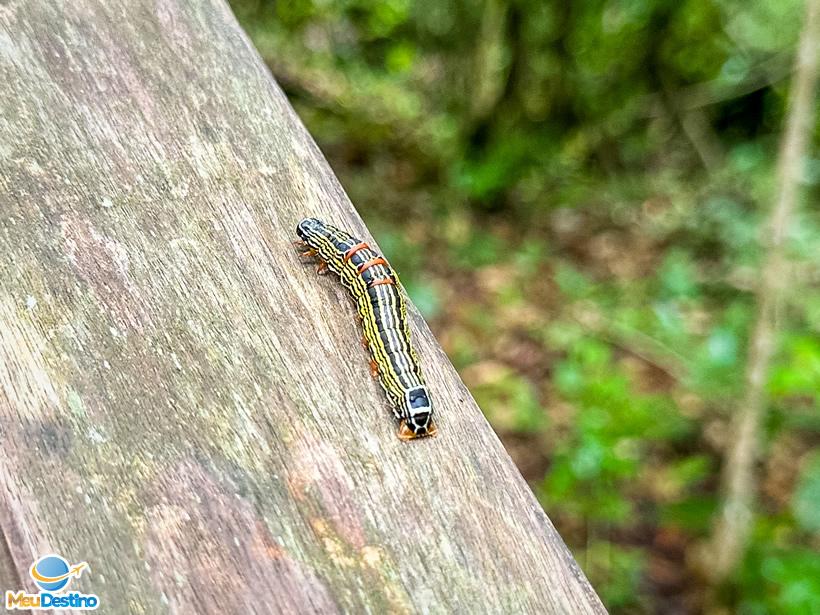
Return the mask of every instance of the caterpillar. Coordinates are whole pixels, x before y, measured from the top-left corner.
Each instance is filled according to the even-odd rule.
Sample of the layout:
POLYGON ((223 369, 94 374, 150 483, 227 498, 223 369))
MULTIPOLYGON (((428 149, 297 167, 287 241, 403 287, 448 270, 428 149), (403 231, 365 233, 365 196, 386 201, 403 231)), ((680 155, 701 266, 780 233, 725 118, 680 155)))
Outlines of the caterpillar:
POLYGON ((371 357, 371 372, 379 381, 392 407, 396 419, 401 421, 397 436, 404 441, 437 434, 437 428, 432 420, 433 410, 428 389, 424 382, 416 353, 411 344, 404 294, 397 276, 387 261, 366 243, 335 227, 314 218, 305 218, 298 223, 296 232, 299 238, 294 244, 302 250, 302 257, 317 256, 320 260, 317 272, 329 270, 339 276, 342 284, 350 293, 355 303, 364 334, 362 342, 369 349, 371 357))

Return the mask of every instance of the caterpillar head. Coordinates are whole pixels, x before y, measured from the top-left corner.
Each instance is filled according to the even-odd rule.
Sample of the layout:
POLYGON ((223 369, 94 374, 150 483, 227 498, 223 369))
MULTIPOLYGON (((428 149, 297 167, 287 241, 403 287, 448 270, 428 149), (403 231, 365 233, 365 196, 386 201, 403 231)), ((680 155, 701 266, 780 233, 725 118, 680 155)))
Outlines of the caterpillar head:
POLYGON ((426 436, 436 435, 437 429, 432 420, 433 409, 426 386, 424 385, 405 390, 402 413, 405 418, 402 420, 398 436, 404 440, 408 440, 426 436))
POLYGON ((323 222, 315 218, 304 218, 298 223, 296 231, 298 236, 304 241, 310 244, 310 238, 320 234, 325 225, 323 222))

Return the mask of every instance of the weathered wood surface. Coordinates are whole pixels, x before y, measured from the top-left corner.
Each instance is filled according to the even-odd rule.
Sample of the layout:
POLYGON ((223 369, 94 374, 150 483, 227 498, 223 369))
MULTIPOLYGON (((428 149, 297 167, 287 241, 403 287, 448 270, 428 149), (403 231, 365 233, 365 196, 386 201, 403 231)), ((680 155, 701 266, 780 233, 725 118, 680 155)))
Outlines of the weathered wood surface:
POLYGON ((371 378, 350 303, 337 283, 302 264, 289 245, 299 217, 316 214, 371 238, 325 162, 222 0, 200 2, 127 0, 1 0, 0 13, 0 524, 6 544, 0 551, 0 580, 34 591, 27 569, 35 558, 50 551, 90 563, 92 570, 71 588, 100 594, 104 613, 283 612, 603 612, 603 608, 425 324, 412 309, 412 329, 438 409, 440 437, 407 444, 399 441, 384 396, 371 378))

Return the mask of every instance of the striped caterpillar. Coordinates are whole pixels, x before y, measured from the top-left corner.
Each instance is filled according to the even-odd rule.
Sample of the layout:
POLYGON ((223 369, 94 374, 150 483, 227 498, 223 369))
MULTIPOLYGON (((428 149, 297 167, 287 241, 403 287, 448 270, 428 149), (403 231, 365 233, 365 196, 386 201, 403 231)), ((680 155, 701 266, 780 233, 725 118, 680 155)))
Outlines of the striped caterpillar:
POLYGON ((386 260, 366 244, 345 232, 314 218, 305 218, 297 225, 297 234, 301 240, 293 243, 303 250, 302 256, 319 256, 320 262, 317 273, 328 269, 338 275, 356 303, 364 334, 362 341, 369 349, 371 356, 371 373, 377 377, 392 406, 395 417, 401 421, 397 437, 403 440, 436 435, 437 429, 432 420, 433 410, 427 388, 424 383, 416 354, 411 344, 404 296, 396 274, 386 260))

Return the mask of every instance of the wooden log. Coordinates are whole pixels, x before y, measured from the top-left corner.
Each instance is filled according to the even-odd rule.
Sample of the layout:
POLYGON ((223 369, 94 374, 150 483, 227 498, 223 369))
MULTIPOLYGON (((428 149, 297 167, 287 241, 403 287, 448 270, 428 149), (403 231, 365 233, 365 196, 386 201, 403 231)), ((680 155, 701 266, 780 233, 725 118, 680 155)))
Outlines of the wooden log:
POLYGON ((0 3, 0 469, 0 581, 35 592, 28 568, 38 556, 54 552, 91 567, 70 589, 97 593, 105 613, 282 612, 463 612, 601 613, 601 604, 418 313, 411 305, 412 330, 437 407, 439 438, 401 443, 383 394, 371 378, 350 303, 335 280, 317 277, 291 249, 296 221, 315 214, 372 239, 329 168, 223 1, 76 0, 65 2, 5 0, 0 3))

